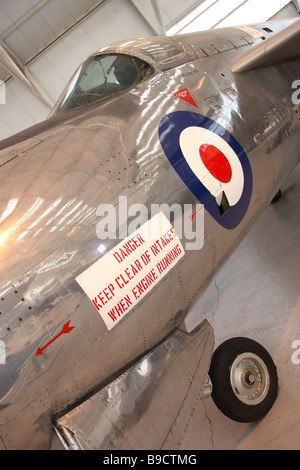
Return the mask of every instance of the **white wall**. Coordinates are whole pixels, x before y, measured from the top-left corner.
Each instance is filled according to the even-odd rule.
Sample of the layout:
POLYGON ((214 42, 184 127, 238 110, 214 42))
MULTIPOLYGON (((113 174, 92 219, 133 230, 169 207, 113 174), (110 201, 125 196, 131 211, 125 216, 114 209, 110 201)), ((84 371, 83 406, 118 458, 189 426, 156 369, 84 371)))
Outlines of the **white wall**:
POLYGON ((14 134, 43 120, 49 115, 49 109, 42 104, 35 98, 32 95, 21 83, 16 80, 12 80, 6 87, 6 104, 0 104, 0 140, 14 134))
POLYGON ((288 4, 291 0, 216 0, 207 0, 192 13, 182 20, 182 22, 174 26, 167 31, 167 35, 182 34, 215 28, 226 27, 263 22, 269 19, 288 4))
POLYGON ((272 17, 272 19, 282 19, 294 17, 299 15, 296 6, 291 2, 287 5, 272 17))

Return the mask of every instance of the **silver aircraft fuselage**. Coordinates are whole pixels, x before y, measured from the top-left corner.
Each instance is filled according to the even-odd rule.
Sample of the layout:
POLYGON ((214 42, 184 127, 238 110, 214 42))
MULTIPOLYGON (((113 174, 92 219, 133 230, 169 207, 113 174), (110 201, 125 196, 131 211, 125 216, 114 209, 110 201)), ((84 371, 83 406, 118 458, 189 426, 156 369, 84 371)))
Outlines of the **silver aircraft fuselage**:
MULTIPOLYGON (((151 63, 156 72, 149 79, 125 92, 80 108, 52 115, 44 122, 1 143, 0 162, 1 167, 0 290, 0 338, 5 346, 5 364, 0 364, 0 449, 46 449, 51 447, 52 423, 112 380, 161 341, 182 322, 201 287, 239 241, 264 206, 270 202, 299 160, 300 132, 299 105, 292 102, 292 83, 300 77, 300 59, 292 60, 242 73, 233 73, 230 66, 241 54, 267 38, 269 33, 260 25, 255 29, 262 34, 257 37, 235 27, 175 37, 184 49, 183 55, 165 63, 151 63), (112 329, 108 330, 94 305, 76 281, 76 277, 113 249, 120 240, 99 240, 96 230, 99 219, 96 212, 100 204, 111 204, 118 209, 120 195, 127 197, 128 204, 143 204, 150 209, 152 204, 205 204, 204 245, 200 250, 187 251, 170 272, 112 329), (189 119, 189 127, 198 127, 197 114, 206 117, 220 129, 225 129, 245 153, 250 163, 252 180, 249 184, 249 202, 245 203, 244 214, 225 227, 206 209, 206 200, 197 198, 178 169, 181 159, 174 161, 167 153, 178 127, 177 116, 189 119), (61 335, 40 355, 36 354, 38 348, 48 343, 58 335, 67 321, 73 329, 67 334, 61 335), (187 101, 181 91, 186 89, 193 101, 187 101)), ((133 52, 138 58, 148 60, 140 46, 133 52)), ((276 34, 283 25, 268 23, 276 34)), ((104 52, 122 51, 119 44, 104 52)), ((123 53, 130 54, 130 46, 124 46, 123 53)))

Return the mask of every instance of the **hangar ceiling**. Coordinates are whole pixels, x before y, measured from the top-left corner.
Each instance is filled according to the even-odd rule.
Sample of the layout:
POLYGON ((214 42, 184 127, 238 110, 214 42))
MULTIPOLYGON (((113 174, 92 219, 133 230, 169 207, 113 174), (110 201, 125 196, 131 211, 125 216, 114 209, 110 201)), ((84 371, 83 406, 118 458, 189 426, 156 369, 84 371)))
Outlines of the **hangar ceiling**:
POLYGON ((28 72, 27 66, 44 52, 64 34, 77 25, 96 9, 100 7, 103 1, 93 0, 2 0, 0 7, 0 54, 0 80, 6 81, 12 76, 20 79, 26 87, 38 94, 41 101, 51 106, 52 101, 47 94, 28 72))
POLYGON ((18 58, 24 64, 28 64, 54 41, 58 40, 60 36, 86 15, 90 13, 102 3, 96 0, 2 0, 0 6, 0 34, 1 40, 5 47, 13 56, 18 58))
MULTIPOLYGON (((33 108, 27 127, 45 117, 58 97, 62 89, 79 64, 88 54, 101 47, 117 40, 144 35, 170 35, 199 30, 250 22, 257 17, 261 21, 265 21, 284 8, 293 16, 299 12, 299 0, 264 0, 189 0, 115 0, 0 0, 0 84, 21 83, 21 87, 16 85, 8 90, 13 97, 24 89, 24 96, 14 100, 10 97, 10 106, 6 108, 7 114, 11 116, 20 112, 17 108, 21 106, 17 101, 28 101, 25 88, 41 103, 44 108, 33 108), (88 38, 92 26, 93 31, 88 38)), ((22 123, 19 116, 15 124, 2 114, 0 118, 0 139, 12 134, 24 128, 25 116, 22 123)), ((28 115, 30 105, 26 111, 28 115)))
MULTIPOLYGON (((21 67, 27 66, 61 38, 86 19, 102 6, 110 0, 2 0, 0 6, 0 31, 1 45, 10 56, 21 67)), ((172 3, 172 10, 167 6, 171 4, 165 0, 161 0, 160 4, 147 0, 125 0, 130 2, 153 30, 153 34, 162 34, 163 32, 157 24, 157 17, 152 6, 158 4, 163 23, 167 25, 175 22, 196 6, 204 2, 204 0, 188 0, 172 3)), ((0 79, 5 82, 11 74, 1 65, 0 70, 0 79)))

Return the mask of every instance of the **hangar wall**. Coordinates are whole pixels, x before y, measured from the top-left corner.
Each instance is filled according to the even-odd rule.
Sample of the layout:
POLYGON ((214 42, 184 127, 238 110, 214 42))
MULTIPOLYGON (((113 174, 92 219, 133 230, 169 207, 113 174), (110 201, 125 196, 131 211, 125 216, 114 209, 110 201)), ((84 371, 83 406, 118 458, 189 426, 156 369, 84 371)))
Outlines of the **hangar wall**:
MULTIPOLYGON (((108 0, 77 26, 64 35, 28 65, 27 68, 53 102, 55 102, 71 76, 79 65, 90 53, 107 44, 132 37, 149 36, 162 33, 149 0, 108 0)), ((43 120, 48 116, 50 109, 30 93, 18 80, 11 78, 5 85, 5 104, 0 104, 0 140, 43 120)), ((207 29, 224 25, 234 24, 235 18, 241 19, 241 11, 245 12, 244 21, 247 24, 247 12, 257 0, 250 0, 244 1, 238 0, 226 1, 226 10, 221 10, 223 15, 211 24, 205 20, 206 8, 211 4, 214 8, 219 5, 219 12, 225 0, 207 0, 203 1, 187 0, 173 0, 171 10, 169 0, 158 0, 163 24, 166 25, 167 34, 172 33, 172 28, 180 19, 184 19, 188 13, 194 14, 195 5, 203 9, 205 14, 201 14, 205 26, 199 29, 207 29), (240 11, 239 18, 235 15, 240 11), (232 7, 227 9, 230 2, 232 7)), ((270 15, 293 16, 298 14, 294 3, 283 0, 266 0, 270 5, 270 15)), ((47 1, 26 0, 37 8, 39 4, 47 5, 47 1)), ((15 41, 22 41, 24 34, 16 37, 15 41)), ((59 24, 59 17, 52 19, 52 28, 56 20, 59 24)), ((62 4, 58 2, 57 11, 58 15, 62 4)), ((20 0, 12 0, 20 5, 20 0)), ((93 0, 93 4, 97 5, 97 0, 93 0)), ((56 0, 48 0, 50 4, 56 0)))
MULTIPOLYGON (((55 102, 71 76, 83 60, 94 51, 107 44, 133 36, 146 36, 153 35, 153 32, 142 19, 135 9, 126 0, 110 0, 90 17, 60 40, 27 68, 29 70, 54 102, 55 102)), ((51 110, 41 103, 18 81, 13 79, 6 85, 6 104, 0 107, 0 140, 45 119, 51 110)))

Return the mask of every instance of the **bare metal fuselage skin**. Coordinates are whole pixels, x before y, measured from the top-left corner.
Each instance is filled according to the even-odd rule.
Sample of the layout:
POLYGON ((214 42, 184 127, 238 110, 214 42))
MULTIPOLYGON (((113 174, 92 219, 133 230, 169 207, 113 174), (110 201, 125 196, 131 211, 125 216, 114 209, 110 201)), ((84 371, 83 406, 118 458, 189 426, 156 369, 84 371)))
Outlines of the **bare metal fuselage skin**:
MULTIPOLYGON (((98 103, 54 116, 33 130, 6 142, 10 146, 0 153, 1 175, 1 210, 8 213, 1 224, 0 267, 1 274, 0 337, 6 347, 6 363, 0 366, 0 447, 7 449, 46 449, 51 447, 52 422, 98 390, 161 341, 182 322, 189 306, 205 282, 245 232, 257 214, 272 198, 299 160, 300 131, 299 108, 292 103, 292 82, 300 77, 300 61, 296 60, 240 74, 233 74, 229 66, 243 52, 259 41, 243 31, 233 28, 181 37, 187 52, 185 61, 155 75, 134 89, 98 103), (96 233, 98 206, 104 202, 118 206, 120 194, 128 197, 128 203, 144 203, 150 210, 151 204, 199 204, 168 161, 158 138, 159 125, 164 116, 176 111, 188 111, 202 114, 217 122, 230 132, 244 149, 250 161, 253 178, 252 195, 248 209, 241 223, 234 229, 223 228, 205 211, 205 240, 202 250, 188 251, 172 271, 117 325, 109 331, 92 303, 75 280, 76 276, 102 256, 98 250, 100 241, 96 233), (36 355, 37 348, 47 343, 58 334, 69 320, 73 330, 57 339, 42 355, 36 355), (198 108, 174 96, 174 91, 187 88, 196 99, 198 108)), ((116 245, 117 240, 105 240, 106 253, 116 245)))

